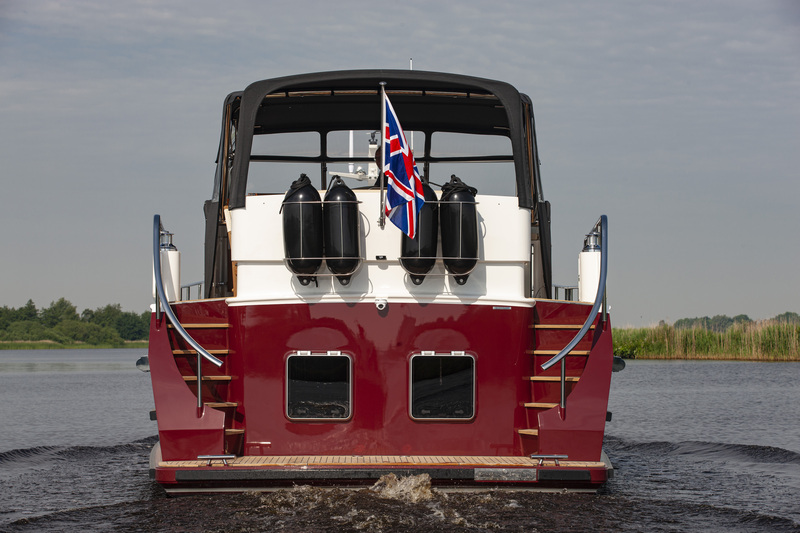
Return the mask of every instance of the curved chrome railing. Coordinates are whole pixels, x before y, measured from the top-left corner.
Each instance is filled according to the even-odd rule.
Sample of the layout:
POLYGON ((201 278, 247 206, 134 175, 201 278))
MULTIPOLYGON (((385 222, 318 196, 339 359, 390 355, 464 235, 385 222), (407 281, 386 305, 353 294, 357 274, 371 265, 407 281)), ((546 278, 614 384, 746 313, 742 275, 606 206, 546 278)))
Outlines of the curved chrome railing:
MULTIPOLYGON (((171 308, 169 304, 163 284, 160 256, 160 237, 162 228, 159 214, 154 215, 153 234, 153 258, 156 290, 157 292, 156 305, 157 313, 161 306, 169 321, 184 340, 201 356, 219 368, 224 362, 209 353, 193 339, 183 327, 171 308)), ((198 383, 201 378, 198 375, 198 383)))
MULTIPOLYGON (((572 340, 567 346, 551 359, 541 365, 542 370, 546 370, 563 360, 570 351, 572 351, 589 330, 602 304, 603 306, 603 316, 605 320, 607 306, 603 305, 605 297, 607 269, 607 219, 606 215, 601 215, 599 219, 593 227, 592 231, 600 229, 601 264, 599 284, 594 304, 583 326, 572 340)), ((562 404, 563 402, 563 392, 562 394, 562 404)))

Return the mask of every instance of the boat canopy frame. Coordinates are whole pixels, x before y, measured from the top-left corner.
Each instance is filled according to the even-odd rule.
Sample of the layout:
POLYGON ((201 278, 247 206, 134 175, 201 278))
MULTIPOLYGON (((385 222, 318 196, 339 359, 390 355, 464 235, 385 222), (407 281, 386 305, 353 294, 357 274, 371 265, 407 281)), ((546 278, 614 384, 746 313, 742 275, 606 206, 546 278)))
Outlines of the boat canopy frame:
MULTIPOLYGON (((255 82, 240 93, 231 93, 239 99, 236 150, 232 164, 227 205, 232 210, 244 207, 247 194, 247 182, 254 136, 262 134, 316 131, 322 134, 343 129, 373 130, 380 126, 380 85, 383 81, 406 131, 443 132, 507 136, 511 141, 519 206, 533 210, 542 198, 531 100, 508 83, 469 76, 434 72, 395 70, 353 70, 328 72, 282 77, 255 82)), ((419 162, 433 161, 427 152, 416 157, 419 162)), ((323 162, 330 161, 323 156, 303 159, 323 162)))
MULTIPOLYGON (((211 199, 204 206, 206 221, 205 296, 211 298, 233 296, 230 254, 224 211, 244 208, 246 204, 248 176, 251 160, 273 160, 270 156, 252 156, 253 140, 256 135, 315 131, 320 133, 321 155, 294 159, 320 163, 321 185, 326 188, 326 163, 347 160, 327 155, 326 133, 345 130, 374 130, 380 127, 380 86, 383 82, 405 130, 424 132, 426 138, 424 152, 414 157, 426 167, 422 178, 427 179, 427 165, 433 162, 459 159, 431 157, 431 134, 440 132, 503 136, 510 140, 512 155, 493 159, 513 162, 516 191, 519 207, 531 210, 532 231, 538 234, 539 266, 543 272, 544 292, 539 297, 551 298, 552 276, 550 230, 550 203, 543 199, 533 106, 530 98, 506 82, 450 73, 398 70, 345 70, 288 76, 254 82, 243 91, 231 92, 225 100, 214 188, 211 199)), ((280 156, 273 159, 291 161, 292 157, 280 156)))

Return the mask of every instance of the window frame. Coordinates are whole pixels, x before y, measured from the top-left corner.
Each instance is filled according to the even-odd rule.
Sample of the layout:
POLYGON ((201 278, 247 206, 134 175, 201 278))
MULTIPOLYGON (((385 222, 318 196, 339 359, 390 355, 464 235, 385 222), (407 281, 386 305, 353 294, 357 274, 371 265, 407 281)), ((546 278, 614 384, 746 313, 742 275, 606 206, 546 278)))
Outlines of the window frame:
POLYGON ((412 354, 409 359, 408 372, 408 414, 411 419, 416 422, 442 422, 459 423, 470 422, 474 420, 477 414, 477 358, 474 354, 461 351, 443 352, 433 352, 422 351, 412 354), (471 416, 467 417, 421 417, 415 416, 413 411, 414 403, 414 393, 413 366, 415 358, 432 358, 434 357, 449 358, 456 357, 468 357, 472 362, 471 402, 472 408, 471 416))
POLYGON ((296 350, 288 354, 285 359, 285 373, 284 414, 287 419, 293 423, 314 422, 321 422, 338 423, 350 421, 353 417, 354 405, 354 367, 352 354, 337 351, 319 352, 296 350), (347 377, 347 391, 348 413, 346 417, 339 418, 327 417, 305 417, 299 418, 295 416, 291 416, 289 412, 290 390, 291 382, 289 372, 290 360, 299 357, 343 357, 347 359, 348 368, 347 377))

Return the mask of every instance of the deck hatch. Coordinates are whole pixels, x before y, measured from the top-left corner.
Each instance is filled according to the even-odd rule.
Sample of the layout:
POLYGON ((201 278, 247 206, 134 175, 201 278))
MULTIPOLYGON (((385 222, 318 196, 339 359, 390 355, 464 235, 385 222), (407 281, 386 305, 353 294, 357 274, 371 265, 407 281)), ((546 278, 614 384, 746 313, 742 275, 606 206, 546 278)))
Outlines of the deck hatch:
POLYGON ((429 420, 468 420, 474 418, 475 408, 475 358, 463 352, 453 352, 446 354, 424 351, 412 356, 410 362, 410 415, 412 419, 429 420))
POLYGON ((346 420, 350 418, 352 409, 352 362, 349 356, 340 352, 329 352, 325 354, 317 354, 307 351, 299 351, 288 356, 286 363, 286 413, 288 418, 294 420, 346 420))

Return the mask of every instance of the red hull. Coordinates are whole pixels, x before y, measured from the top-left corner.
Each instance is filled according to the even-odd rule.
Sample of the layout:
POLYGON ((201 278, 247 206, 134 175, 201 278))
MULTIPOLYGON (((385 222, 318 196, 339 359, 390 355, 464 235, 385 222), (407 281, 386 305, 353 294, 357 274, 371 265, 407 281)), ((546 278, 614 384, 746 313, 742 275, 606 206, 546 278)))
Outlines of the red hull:
MULTIPOLYGON (((268 486, 299 481, 291 466, 265 465, 234 468, 236 474, 220 474, 226 467, 194 465, 179 467, 169 462, 196 461, 199 455, 233 454, 239 457, 361 456, 526 457, 532 454, 567 455, 557 469, 551 461, 540 468, 550 471, 579 471, 579 475, 518 475, 519 479, 499 479, 497 475, 469 477, 477 468, 468 461, 450 461, 446 466, 326 467, 304 463, 303 469, 320 475, 304 474, 306 481, 333 484, 367 482, 383 471, 430 472, 435 482, 476 484, 499 483, 594 487, 606 481, 606 468, 600 463, 612 361, 609 323, 599 324, 577 348, 590 354, 567 357, 567 374, 577 379, 568 383, 567 408, 542 408, 540 404, 559 401, 558 365, 543 374, 538 366, 551 356, 541 351, 561 349, 576 330, 533 328, 531 324, 582 324, 588 311, 587 305, 539 300, 533 307, 392 303, 382 312, 371 303, 349 304, 343 303, 229 306, 222 300, 179 303, 173 307, 183 325, 228 325, 224 328, 198 327, 190 331, 205 348, 224 354, 221 369, 203 362, 203 401, 219 407, 196 408, 196 382, 184 381, 196 373, 196 355, 184 353, 185 347, 164 321, 152 320, 149 353, 162 456, 155 466, 155 478, 165 486, 268 486), (339 351, 352 359, 352 415, 344 421, 297 421, 286 416, 286 359, 299 351, 339 351), (475 416, 465 421, 422 421, 409 416, 410 357, 425 350, 440 353, 465 352, 475 359, 475 416), (551 376, 551 381, 532 380, 531 376, 551 376)), ((524 465, 532 472, 541 466, 524 465)))
MULTIPOLYGON (((213 198, 205 203, 205 276, 196 301, 179 301, 164 309, 175 328, 152 318, 150 362, 161 443, 152 461, 155 478, 166 487, 199 489, 261 487, 304 482, 342 485, 373 482, 381 473, 428 473, 435 483, 596 488, 608 477, 602 445, 613 356, 609 321, 595 316, 604 302, 607 262, 607 220, 603 214, 586 236, 579 260, 578 298, 593 297, 594 304, 533 299, 554 294, 549 203, 542 194, 531 100, 504 82, 454 74, 383 70, 314 73, 263 80, 225 98, 213 198), (403 117, 403 128, 425 134, 418 150, 425 200, 395 205, 402 179, 378 179, 399 157, 398 138, 382 139, 382 164, 372 165, 379 142, 373 133, 366 156, 340 153, 345 132, 373 132, 380 109, 391 110, 390 95, 403 117), (368 172, 342 175, 388 185, 349 187, 331 176, 347 165, 367 164, 368 172), (412 242, 393 226, 402 215, 417 221, 412 242), (541 365, 555 356, 561 362, 544 372, 541 365), (445 176, 452 176, 437 192, 429 187, 445 176)), ((181 299, 179 255, 158 214, 153 225, 154 279, 160 305, 181 299)), ((386 121, 379 131, 400 131, 386 121)))

